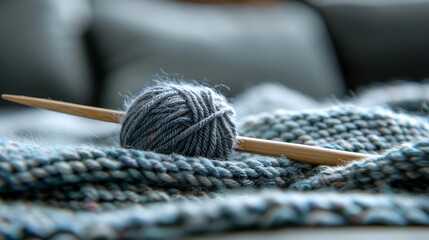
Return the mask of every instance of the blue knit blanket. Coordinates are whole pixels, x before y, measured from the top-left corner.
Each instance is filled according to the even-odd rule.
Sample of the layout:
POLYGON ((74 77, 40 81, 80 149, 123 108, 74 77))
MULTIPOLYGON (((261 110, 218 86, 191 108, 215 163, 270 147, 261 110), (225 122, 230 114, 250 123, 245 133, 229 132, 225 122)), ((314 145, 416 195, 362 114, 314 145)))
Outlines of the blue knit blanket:
MULTIPOLYGON (((428 105, 425 99, 417 98, 405 101, 386 101, 379 106, 368 107, 348 104, 325 105, 323 109, 303 110, 271 110, 262 114, 244 116, 244 108, 240 125, 240 135, 310 145, 355 152, 380 154, 373 157, 335 167, 311 165, 292 161, 286 157, 272 157, 243 153, 235 153, 227 160, 222 160, 161 154, 111 146, 60 146, 52 147, 7 140, 0 141, 0 235, 7 239, 17 239, 34 237, 45 239, 115 239, 120 238, 139 239, 143 238, 160 239, 215 232, 236 231, 244 229, 266 229, 295 226, 326 226, 381 225, 397 226, 412 225, 429 225, 429 117, 427 113, 428 105)), ((276 96, 280 99, 287 96, 276 96)))

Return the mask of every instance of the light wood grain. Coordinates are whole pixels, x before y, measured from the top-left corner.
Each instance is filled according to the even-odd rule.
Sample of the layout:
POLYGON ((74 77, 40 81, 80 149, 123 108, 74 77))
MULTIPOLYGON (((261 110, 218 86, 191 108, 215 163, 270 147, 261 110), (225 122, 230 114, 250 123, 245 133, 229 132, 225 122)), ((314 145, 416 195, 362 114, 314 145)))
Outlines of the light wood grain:
MULTIPOLYGON (((284 156, 290 159, 306 163, 314 164, 333 165, 341 165, 350 161, 372 157, 376 157, 376 155, 363 154, 329 149, 305 145, 266 140, 246 137, 237 136, 236 150, 239 151, 275 156, 284 156)), ((119 123, 125 113, 121 111, 99 108, 64 102, 40 98, 3 94, 2 98, 6 100, 25 105, 64 113, 108 122, 119 123)))
POLYGON ((118 123, 125 113, 121 111, 100 108, 76 104, 53 100, 32 97, 12 95, 8 94, 2 94, 1 97, 5 100, 33 107, 41 108, 54 111, 82 117, 94 119, 109 122, 118 123))
POLYGON ((336 165, 342 165, 353 160, 363 159, 364 158, 375 157, 375 155, 365 154, 343 151, 329 149, 305 145, 275 141, 274 141, 245 137, 237 137, 237 143, 236 150, 246 152, 275 156, 284 156, 297 161, 313 164, 336 165))

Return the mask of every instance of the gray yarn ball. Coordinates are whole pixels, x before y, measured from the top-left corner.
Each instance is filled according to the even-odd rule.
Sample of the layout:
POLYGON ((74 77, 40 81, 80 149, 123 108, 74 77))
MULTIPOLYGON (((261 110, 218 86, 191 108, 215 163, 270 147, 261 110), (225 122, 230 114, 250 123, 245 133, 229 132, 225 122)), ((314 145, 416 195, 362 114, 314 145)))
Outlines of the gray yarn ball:
POLYGON ((188 156, 202 156, 210 158, 225 158, 232 152, 235 145, 237 132, 235 124, 235 111, 228 103, 225 97, 208 87, 181 83, 161 83, 144 90, 129 106, 126 114, 122 120, 122 126, 120 134, 120 143, 122 147, 154 151, 160 153, 176 153, 188 156))

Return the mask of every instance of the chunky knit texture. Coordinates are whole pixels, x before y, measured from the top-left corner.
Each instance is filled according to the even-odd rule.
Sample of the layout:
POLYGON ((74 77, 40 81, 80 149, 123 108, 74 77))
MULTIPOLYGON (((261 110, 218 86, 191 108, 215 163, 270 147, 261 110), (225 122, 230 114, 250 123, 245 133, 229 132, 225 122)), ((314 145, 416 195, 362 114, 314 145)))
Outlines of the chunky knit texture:
POLYGON ((18 239, 23 237, 85 239, 147 238, 154 239, 172 238, 197 234, 245 229, 267 229, 292 226, 403 225, 429 225, 429 120, 423 112, 418 116, 400 113, 381 107, 364 108, 348 105, 343 105, 314 111, 278 111, 248 117, 240 122, 239 129, 241 135, 365 153, 379 153, 381 157, 370 158, 337 167, 317 166, 290 161, 285 157, 278 158, 242 153, 232 153, 225 161, 200 157, 187 157, 176 154, 168 155, 147 151, 110 147, 68 147, 50 148, 2 140, 0 147, 0 232, 6 239, 18 239))
POLYGON ((218 158, 225 159, 233 150, 236 137, 235 112, 224 97, 210 88, 200 85, 192 85, 181 83, 164 82, 145 89, 130 105, 122 121, 122 126, 120 136, 120 142, 123 147, 145 150, 151 150, 161 153, 178 153, 187 156, 204 156, 210 158, 218 158))

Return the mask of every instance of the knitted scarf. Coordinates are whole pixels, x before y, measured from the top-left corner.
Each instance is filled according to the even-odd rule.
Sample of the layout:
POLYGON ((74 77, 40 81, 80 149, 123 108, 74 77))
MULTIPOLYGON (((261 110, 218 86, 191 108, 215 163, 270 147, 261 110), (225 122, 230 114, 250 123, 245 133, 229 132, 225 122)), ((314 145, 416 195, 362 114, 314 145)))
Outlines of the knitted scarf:
POLYGON ((7 239, 35 238, 50 239, 66 238, 71 239, 139 239, 143 238, 161 239, 213 232, 236 231, 242 229, 267 229, 293 226, 408 225, 429 225, 429 119, 424 109, 394 109, 386 107, 362 107, 351 105, 339 105, 317 110, 273 111, 244 118, 240 123, 240 135, 363 153, 376 153, 380 155, 354 162, 346 162, 339 167, 319 166, 290 161, 287 157, 272 157, 243 153, 235 153, 227 160, 223 160, 160 154, 153 152, 115 147, 85 146, 49 147, 4 140, 0 142, 0 235, 7 239))

